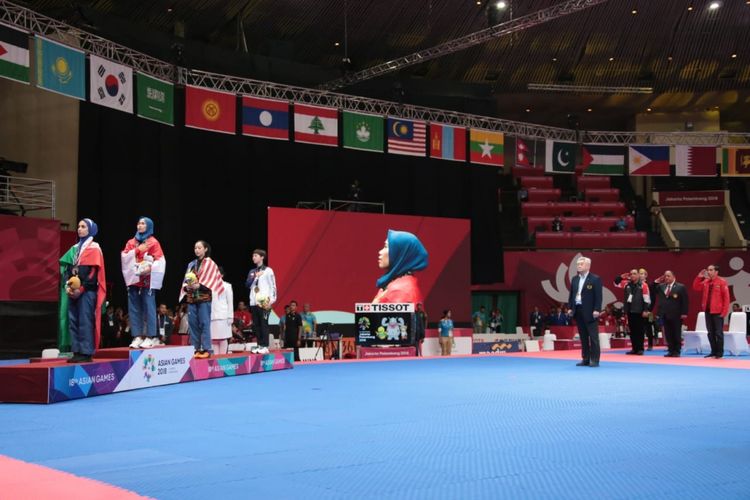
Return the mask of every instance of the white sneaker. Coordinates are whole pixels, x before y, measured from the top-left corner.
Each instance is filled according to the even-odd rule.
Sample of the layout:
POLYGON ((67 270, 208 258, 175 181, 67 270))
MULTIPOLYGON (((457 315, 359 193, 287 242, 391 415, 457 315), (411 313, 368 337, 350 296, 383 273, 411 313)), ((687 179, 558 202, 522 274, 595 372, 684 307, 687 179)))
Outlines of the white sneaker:
POLYGON ((131 348, 135 349, 140 348, 144 341, 145 340, 141 337, 135 337, 129 346, 131 348))
POLYGON ((140 348, 143 349, 151 348, 153 345, 153 339, 149 337, 148 337, 141 343, 140 348))
POLYGON ((164 345, 161 341, 159 337, 154 337, 150 340, 152 340, 151 346, 153 347, 160 346, 164 345))

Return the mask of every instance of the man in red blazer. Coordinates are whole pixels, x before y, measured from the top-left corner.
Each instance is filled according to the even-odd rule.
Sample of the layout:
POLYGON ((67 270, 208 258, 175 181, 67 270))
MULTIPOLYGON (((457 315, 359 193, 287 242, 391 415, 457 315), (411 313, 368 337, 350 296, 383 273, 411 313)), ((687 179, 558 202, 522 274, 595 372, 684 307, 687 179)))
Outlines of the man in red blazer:
POLYGON ((698 274, 693 282, 693 290, 702 292, 701 311, 705 311, 708 338, 711 348, 711 353, 706 358, 713 357, 718 359, 723 357, 724 347, 724 339, 723 332, 724 318, 729 312, 730 299, 727 282, 719 277, 719 266, 712 264, 698 274))

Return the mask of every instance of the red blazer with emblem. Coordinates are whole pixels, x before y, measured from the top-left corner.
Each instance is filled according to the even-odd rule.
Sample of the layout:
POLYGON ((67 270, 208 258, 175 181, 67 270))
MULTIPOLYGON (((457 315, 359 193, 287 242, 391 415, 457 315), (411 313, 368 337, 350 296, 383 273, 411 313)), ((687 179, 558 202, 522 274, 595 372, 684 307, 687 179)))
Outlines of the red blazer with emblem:
POLYGON ((702 291, 701 311, 707 311, 708 294, 709 286, 713 283, 713 289, 708 312, 712 314, 719 314, 724 317, 728 314, 729 310, 730 300, 728 286, 725 280, 718 276, 711 280, 704 278, 701 273, 693 280, 693 289, 696 291, 702 291))

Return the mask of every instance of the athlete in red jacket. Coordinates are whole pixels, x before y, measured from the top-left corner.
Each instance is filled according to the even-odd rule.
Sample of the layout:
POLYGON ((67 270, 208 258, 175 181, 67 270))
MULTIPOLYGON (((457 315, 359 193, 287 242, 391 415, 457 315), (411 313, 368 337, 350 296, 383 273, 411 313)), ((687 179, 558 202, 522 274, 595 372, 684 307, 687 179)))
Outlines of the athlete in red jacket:
POLYGON ((724 346, 723 330, 724 318, 729 312, 730 297, 726 281, 719 277, 719 266, 712 264, 698 274, 693 282, 693 290, 702 292, 701 310, 705 312, 708 335, 708 339, 711 346, 711 353, 705 357, 714 357, 718 359, 723 357, 724 346))

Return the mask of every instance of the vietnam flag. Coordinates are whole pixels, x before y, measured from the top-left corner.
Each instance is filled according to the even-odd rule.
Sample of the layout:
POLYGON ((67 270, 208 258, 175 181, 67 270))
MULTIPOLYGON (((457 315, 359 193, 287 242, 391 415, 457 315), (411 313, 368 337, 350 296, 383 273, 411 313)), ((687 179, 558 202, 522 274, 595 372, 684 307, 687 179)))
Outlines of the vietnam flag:
POLYGON ((185 86, 185 126, 199 129, 231 134, 236 134, 236 98, 235 94, 212 90, 195 86, 185 86))
POLYGON ((504 133, 471 128, 470 131, 470 162, 473 163, 497 166, 504 166, 504 133))
POLYGON ((430 157, 447 160, 462 161, 466 161, 466 129, 437 123, 430 123, 430 157))

